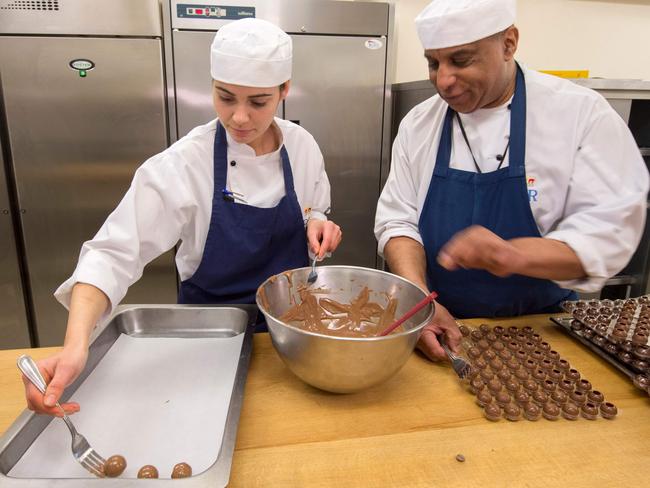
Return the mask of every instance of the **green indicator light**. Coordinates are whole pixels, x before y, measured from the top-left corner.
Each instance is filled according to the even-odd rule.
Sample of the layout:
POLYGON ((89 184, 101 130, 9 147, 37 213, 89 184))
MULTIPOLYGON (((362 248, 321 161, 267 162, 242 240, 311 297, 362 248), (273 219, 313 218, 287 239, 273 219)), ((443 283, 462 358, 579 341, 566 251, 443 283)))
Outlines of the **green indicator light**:
POLYGON ((87 74, 86 70, 79 70, 79 76, 82 77, 82 78, 87 76, 87 74))

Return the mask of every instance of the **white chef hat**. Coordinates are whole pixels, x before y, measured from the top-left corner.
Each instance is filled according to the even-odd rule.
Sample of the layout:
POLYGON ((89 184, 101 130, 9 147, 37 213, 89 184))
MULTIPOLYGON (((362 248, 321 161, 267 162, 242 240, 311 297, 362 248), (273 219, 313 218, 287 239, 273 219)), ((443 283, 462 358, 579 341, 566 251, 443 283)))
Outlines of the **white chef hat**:
POLYGON ((505 30, 514 23, 516 14, 516 0, 433 0, 415 19, 417 32, 424 49, 438 49, 462 45, 476 41, 505 30))
POLYGON ((248 18, 229 23, 217 31, 211 46, 211 75, 214 80, 237 85, 257 87, 268 87, 280 85, 291 78, 292 52, 292 40, 284 31, 269 22, 254 18, 248 18))

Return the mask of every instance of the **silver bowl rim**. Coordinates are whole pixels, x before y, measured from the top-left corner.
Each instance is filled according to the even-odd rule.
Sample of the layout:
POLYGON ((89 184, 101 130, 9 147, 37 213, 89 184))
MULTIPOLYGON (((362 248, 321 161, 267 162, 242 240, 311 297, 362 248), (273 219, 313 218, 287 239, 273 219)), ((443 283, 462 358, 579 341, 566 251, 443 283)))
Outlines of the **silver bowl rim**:
MULTIPOLYGON (((422 323, 415 327, 406 331, 395 334, 390 334, 386 336, 362 337, 348 337, 334 336, 305 330, 286 323, 274 317, 274 320, 279 324, 292 330, 305 335, 342 341, 365 342, 371 342, 396 339, 413 333, 419 331, 429 323, 435 312, 435 301, 430 301, 431 308, 430 312, 422 323)), ((357 269, 367 271, 371 271, 390 276, 413 286, 422 292, 425 298, 430 293, 425 290, 411 281, 398 275, 381 270, 357 266, 343 265, 325 265, 318 268, 334 268, 357 269)), ((256 304, 260 311, 265 312, 265 309, 260 302, 259 293, 260 289, 276 276, 280 276, 290 271, 295 271, 307 269, 312 269, 308 266, 306 267, 292 269, 273 275, 265 280, 258 288, 256 292, 256 304)), ((267 310, 266 315, 271 315, 267 310)))

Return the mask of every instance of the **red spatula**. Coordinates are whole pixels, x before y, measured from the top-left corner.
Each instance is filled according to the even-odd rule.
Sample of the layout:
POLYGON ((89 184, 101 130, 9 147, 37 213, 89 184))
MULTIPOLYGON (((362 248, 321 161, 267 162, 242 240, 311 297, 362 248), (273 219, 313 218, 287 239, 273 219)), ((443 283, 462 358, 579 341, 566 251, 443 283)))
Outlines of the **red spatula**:
POLYGON ((377 335, 380 336, 386 336, 403 323, 414 315, 429 303, 434 301, 438 294, 434 291, 413 307, 400 318, 382 332, 377 335))

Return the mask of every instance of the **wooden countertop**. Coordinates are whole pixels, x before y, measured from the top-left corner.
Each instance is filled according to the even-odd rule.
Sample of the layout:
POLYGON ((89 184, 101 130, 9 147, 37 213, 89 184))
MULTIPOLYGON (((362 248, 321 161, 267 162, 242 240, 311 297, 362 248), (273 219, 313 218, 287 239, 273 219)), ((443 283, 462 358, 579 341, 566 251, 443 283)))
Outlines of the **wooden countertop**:
MULTIPOLYGON (((311 388, 292 375, 277 356, 267 334, 256 334, 233 461, 230 486, 240 487, 343 487, 522 486, 622 487, 647 486, 650 461, 650 398, 634 387, 626 377, 554 326, 545 315, 496 321, 472 320, 465 322, 475 326, 483 322, 533 327, 620 410, 616 420, 539 421, 489 422, 447 364, 434 364, 415 353, 400 372, 386 383, 354 395, 334 395, 311 388), (455 460, 457 453, 467 458, 463 464, 455 460)), ((4 431, 24 408, 23 387, 14 362, 23 350, 0 351, 0 433, 4 431)), ((51 355, 57 348, 28 351, 35 359, 51 355)))

